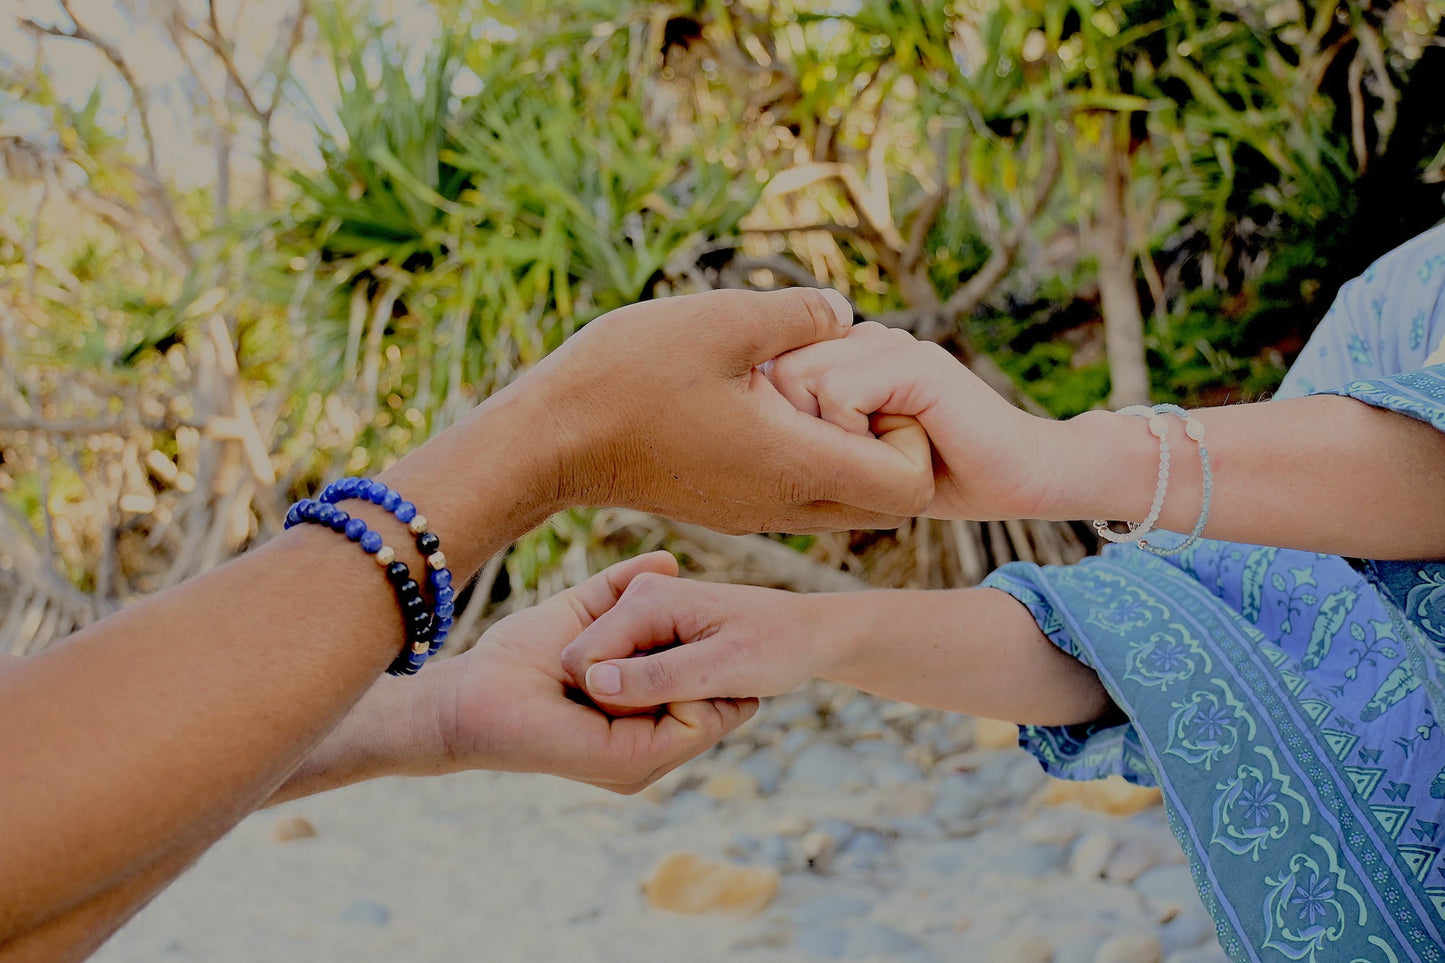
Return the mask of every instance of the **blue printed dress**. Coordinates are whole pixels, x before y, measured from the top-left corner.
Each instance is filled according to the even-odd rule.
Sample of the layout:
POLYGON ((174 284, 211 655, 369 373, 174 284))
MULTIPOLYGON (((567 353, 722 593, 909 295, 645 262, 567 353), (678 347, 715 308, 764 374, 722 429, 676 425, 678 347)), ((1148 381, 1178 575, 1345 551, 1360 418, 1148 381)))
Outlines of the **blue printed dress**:
MULTIPOLYGON (((1445 683, 1445 563, 1373 561, 1206 539, 1172 559, 1159 558, 1123 545, 1068 567, 1005 565, 984 582, 1021 600, 1053 643, 1093 667, 1130 722, 1117 726, 1022 727, 1021 742, 1052 775, 1079 780, 1118 774, 1135 783, 1160 786, 1171 827, 1184 849, 1225 951, 1235 960, 1397 963, 1418 960, 1445 963, 1445 857, 1445 683)), ((1445 431, 1445 362, 1445 319, 1445 231, 1442 225, 1386 256, 1345 287, 1286 379, 1280 397, 1332 392, 1407 414, 1445 431)), ((1390 467, 1380 467, 1380 497, 1389 497, 1390 467)))

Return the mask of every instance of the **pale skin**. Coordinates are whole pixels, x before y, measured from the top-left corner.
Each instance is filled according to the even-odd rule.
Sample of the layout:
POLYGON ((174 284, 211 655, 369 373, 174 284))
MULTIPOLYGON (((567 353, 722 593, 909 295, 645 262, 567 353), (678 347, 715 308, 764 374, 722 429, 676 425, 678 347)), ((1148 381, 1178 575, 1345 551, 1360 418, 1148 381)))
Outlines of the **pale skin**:
MULTIPOLYGON (((994 589, 803 596, 753 587, 715 585, 648 575, 633 581, 616 606, 579 636, 563 655, 567 669, 599 704, 619 714, 683 699, 772 695, 819 676, 904 701, 1022 723, 1060 725, 1105 719, 1117 712, 1095 674, 1048 642, 1022 604, 994 589), (629 657, 680 642, 689 643, 641 658, 629 657)), ((908 419, 923 425, 933 446, 936 494, 926 513, 941 518, 1143 519, 1155 492, 1159 447, 1145 419, 1097 411, 1063 422, 1036 418, 1008 404, 939 347, 867 322, 842 339, 791 352, 770 365, 770 378, 796 407, 860 434, 908 419)), ((1339 396, 1310 397, 1199 410, 1214 471, 1213 504, 1204 536, 1368 558, 1437 558, 1445 556, 1445 503, 1437 497, 1445 478, 1445 437, 1425 423, 1339 396), (1389 466, 1390 497, 1378 497, 1381 465, 1389 466)), ((1197 519, 1202 488, 1197 449, 1171 417, 1169 435, 1176 456, 1159 528, 1188 532, 1197 519)))
MULTIPOLYGON (((614 721, 566 700, 557 653, 639 576, 675 573, 671 558, 650 556, 619 565, 556 601, 502 623, 472 653, 404 680, 376 679, 402 645, 401 614, 377 566, 353 544, 315 526, 301 526, 205 576, 135 604, 0 673, 0 959, 81 959, 243 816, 266 804, 374 776, 496 768, 550 772, 628 792, 694 755, 752 714, 752 703, 721 700, 678 705, 655 717, 614 721)), ((887 527, 926 506, 933 494, 926 439, 915 424, 878 439, 852 434, 796 411, 755 366, 792 348, 842 336, 851 317, 835 296, 797 290, 772 294, 724 292, 630 306, 597 320, 531 372, 379 477, 423 509, 460 585, 498 550, 558 509, 575 504, 630 505, 728 531, 887 527)), ((415 571, 422 560, 382 512, 351 503, 415 571)))

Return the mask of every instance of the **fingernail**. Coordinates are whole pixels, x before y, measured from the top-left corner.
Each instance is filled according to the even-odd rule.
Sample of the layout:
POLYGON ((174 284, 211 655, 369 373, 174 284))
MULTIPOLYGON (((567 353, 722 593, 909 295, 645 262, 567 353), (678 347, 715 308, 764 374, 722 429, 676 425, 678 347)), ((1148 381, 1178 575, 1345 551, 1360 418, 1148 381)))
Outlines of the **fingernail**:
POLYGON ((840 325, 844 327, 850 327, 853 322, 853 310, 847 298, 835 289, 826 288, 821 290, 824 297, 830 304, 840 325))
POLYGON ((621 682, 620 671, 617 666, 609 663, 596 663, 587 671, 586 680, 588 691, 596 695, 615 695, 621 691, 621 682))

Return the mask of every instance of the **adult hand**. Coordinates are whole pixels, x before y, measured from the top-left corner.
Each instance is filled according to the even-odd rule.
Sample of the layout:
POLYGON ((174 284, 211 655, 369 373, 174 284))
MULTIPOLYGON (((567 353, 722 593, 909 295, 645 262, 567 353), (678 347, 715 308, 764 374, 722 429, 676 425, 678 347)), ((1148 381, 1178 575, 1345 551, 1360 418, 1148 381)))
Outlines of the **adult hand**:
POLYGON ((573 588, 497 623, 466 653, 430 666, 412 679, 382 678, 271 803, 341 784, 384 774, 422 775, 473 769, 544 772, 624 793, 634 793, 707 748, 753 715, 758 705, 752 700, 678 701, 653 715, 614 719, 570 697, 571 683, 561 667, 561 651, 585 628, 614 605, 630 583, 647 572, 653 577, 676 574, 677 561, 664 551, 621 561, 573 588))
POLYGON ((731 533, 750 531, 806 531, 893 527, 924 508, 932 495, 932 474, 926 438, 917 426, 886 433, 881 439, 852 434, 795 410, 757 368, 774 357, 804 345, 843 338, 852 322, 851 309, 837 292, 798 288, 769 293, 730 290, 647 302, 619 309, 596 319, 513 386, 542 399, 542 408, 561 441, 559 499, 561 503, 626 505, 731 533))
POLYGON ((800 410, 860 435, 921 423, 933 447, 935 494, 924 513, 932 517, 980 520, 1039 516, 1060 473, 1059 457, 1069 449, 1057 439, 1050 441, 1059 423, 1032 416, 1007 402, 942 347, 872 321, 853 326, 846 338, 808 346, 778 357, 770 368, 770 378, 781 394, 800 410))

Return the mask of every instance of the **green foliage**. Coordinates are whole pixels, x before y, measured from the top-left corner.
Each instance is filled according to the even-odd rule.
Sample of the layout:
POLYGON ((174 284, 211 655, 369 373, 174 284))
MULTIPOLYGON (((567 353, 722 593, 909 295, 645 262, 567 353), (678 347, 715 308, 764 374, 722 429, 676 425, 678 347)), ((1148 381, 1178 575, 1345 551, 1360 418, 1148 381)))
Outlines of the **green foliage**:
MULTIPOLYGON (((658 121, 639 92, 651 80, 637 72, 655 41, 637 28, 657 8, 644 4, 622 10, 582 4, 529 19, 525 30, 498 31, 502 11, 482 6, 451 30, 412 80, 403 67, 407 58, 383 23, 349 21, 337 6, 324 16, 341 94, 336 134, 324 140, 322 170, 292 175, 301 192, 282 236, 281 254, 318 282, 319 319, 309 331, 330 385, 358 381, 420 414, 423 433, 436 413, 443 423, 553 348, 575 328, 606 310, 647 297, 712 244, 727 244, 762 186, 722 158, 732 138, 726 117, 710 117, 681 131, 658 121), (460 77, 478 93, 455 94, 460 77), (368 363, 379 372, 372 383, 364 378, 368 363)), ((408 433, 368 437, 378 456, 408 444, 408 433)))

